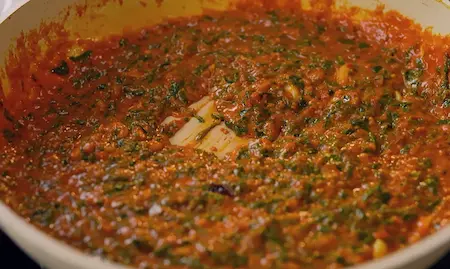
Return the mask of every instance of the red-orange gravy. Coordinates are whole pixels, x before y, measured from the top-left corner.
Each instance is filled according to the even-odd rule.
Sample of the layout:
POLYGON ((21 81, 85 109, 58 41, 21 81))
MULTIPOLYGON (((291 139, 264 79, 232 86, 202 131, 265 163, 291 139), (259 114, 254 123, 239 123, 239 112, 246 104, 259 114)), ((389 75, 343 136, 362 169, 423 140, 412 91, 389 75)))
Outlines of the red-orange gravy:
POLYGON ((25 106, 14 93, 4 97, 0 108, 3 115, 0 143, 0 199, 33 224, 50 234, 86 252, 128 265, 144 268, 337 268, 364 262, 403 248, 444 227, 449 221, 450 87, 450 59, 444 38, 431 35, 397 13, 374 12, 371 19, 358 23, 351 22, 351 13, 340 14, 303 12, 258 7, 221 12, 208 12, 201 16, 172 20, 134 32, 96 42, 81 40, 51 48, 41 62, 9 67, 14 92, 26 89, 36 97, 25 106), (214 99, 219 112, 214 115, 238 135, 256 141, 221 160, 212 154, 185 147, 171 146, 168 140, 181 126, 183 121, 164 129, 159 124, 170 114, 186 119, 193 115, 188 106, 207 95, 214 99), (69 56, 66 50, 74 45, 83 48, 82 54, 69 56))

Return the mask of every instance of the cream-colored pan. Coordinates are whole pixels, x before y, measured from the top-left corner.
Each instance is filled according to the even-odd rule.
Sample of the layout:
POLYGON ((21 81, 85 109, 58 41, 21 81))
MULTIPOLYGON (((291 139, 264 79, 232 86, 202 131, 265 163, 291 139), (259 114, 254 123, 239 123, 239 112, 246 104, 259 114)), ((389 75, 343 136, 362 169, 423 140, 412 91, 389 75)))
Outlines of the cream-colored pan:
MULTIPOLYGON (((160 21, 165 18, 186 15, 193 15, 201 13, 203 8, 223 10, 228 6, 230 0, 164 0, 160 6, 153 0, 88 0, 0 0, 0 21, 4 20, 0 25, 0 80, 4 90, 8 91, 8 80, 1 71, 3 67, 9 51, 14 48, 15 40, 21 33, 39 28, 41 22, 60 22, 67 19, 66 27, 70 30, 74 38, 79 37, 85 38, 106 36, 112 33, 119 33, 126 27, 139 27, 160 21), (79 18, 74 11, 66 18, 67 9, 76 4, 87 7, 85 14, 79 18), (13 9, 26 2, 28 2, 10 17, 13 9), (102 2, 107 2, 107 5, 97 6, 102 2), (4 3, 8 4, 7 8, 3 8, 4 3)), ((6 233, 25 251, 48 269, 120 269, 127 268, 85 254, 47 235, 25 221, 0 201, 0 228, 6 233)), ((206 97, 191 107, 203 120, 199 122, 198 117, 191 118, 170 140, 171 144, 194 147, 211 152, 222 158, 228 153, 248 144, 250 141, 236 136, 224 123, 211 116, 215 109, 214 102, 206 97)), ((445 228, 413 245, 384 258, 354 267, 358 269, 423 269, 429 266, 450 250, 450 228, 445 228)), ((366 8, 373 8, 382 3, 389 9, 393 9, 415 20, 425 27, 433 27, 434 31, 444 34, 450 34, 450 9, 444 4, 450 1, 420 0, 336 0, 338 7, 354 5, 366 8)), ((296 90, 287 86, 286 90, 295 98, 296 90)), ((176 118, 168 117, 163 124, 168 124, 176 118)), ((305 0, 304 7, 315 7, 305 0)), ((1 262, 0 268, 4 268, 1 262)))

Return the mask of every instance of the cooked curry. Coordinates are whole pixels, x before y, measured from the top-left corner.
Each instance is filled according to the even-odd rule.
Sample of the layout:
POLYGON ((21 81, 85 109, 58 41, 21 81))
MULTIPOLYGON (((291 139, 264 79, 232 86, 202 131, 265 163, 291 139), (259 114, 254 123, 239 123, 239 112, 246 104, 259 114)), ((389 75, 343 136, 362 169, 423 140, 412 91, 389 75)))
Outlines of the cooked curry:
MULTIPOLYGON (((405 247, 444 227, 450 219, 450 161, 450 57, 444 39, 423 31, 412 22, 396 13, 373 12, 364 23, 353 21, 354 9, 342 14, 243 6, 234 10, 207 13, 196 17, 173 19, 141 30, 97 41, 83 40, 61 42, 47 50, 45 59, 9 67, 12 92, 27 89, 36 98, 25 106, 12 94, 3 96, 1 106, 0 199, 31 223, 52 235, 88 253, 141 268, 339 268, 378 258, 405 247), (213 122, 204 133, 221 124, 220 132, 234 134, 241 142, 231 151, 219 157, 217 144, 200 150, 189 143, 181 146, 171 140, 189 121, 207 121, 192 107, 203 98, 209 98, 215 111, 206 115, 213 122)), ((199 132, 194 140, 202 139, 205 135, 199 132)))

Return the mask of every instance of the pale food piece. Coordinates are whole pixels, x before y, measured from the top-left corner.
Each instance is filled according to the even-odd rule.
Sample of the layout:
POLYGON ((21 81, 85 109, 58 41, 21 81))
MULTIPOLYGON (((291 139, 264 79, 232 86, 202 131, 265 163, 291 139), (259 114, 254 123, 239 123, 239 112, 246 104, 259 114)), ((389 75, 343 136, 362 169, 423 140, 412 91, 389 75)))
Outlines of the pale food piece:
POLYGON ((291 84, 287 84, 285 87, 285 91, 291 96, 293 100, 298 101, 299 101, 301 96, 300 93, 300 92, 297 87, 291 84))
MULTIPOLYGON (((196 112, 198 111, 205 105, 212 100, 210 98, 209 96, 206 96, 202 98, 202 99, 195 103, 190 106, 189 108, 196 112)), ((180 120, 180 118, 169 116, 160 124, 165 125, 166 125, 177 120, 180 120)))
POLYGON ((384 256, 388 253, 388 247, 386 243, 382 240, 377 238, 373 245, 373 257, 376 258, 380 258, 384 256))
POLYGON ((350 67, 348 64, 344 64, 337 69, 336 76, 336 81, 342 86, 343 86, 347 85, 349 81, 350 67))
POLYGON ((249 143, 248 139, 241 138, 235 135, 235 133, 230 129, 223 122, 212 129, 208 133, 196 147, 197 148, 209 152, 213 152, 216 156, 220 158, 224 158, 226 154, 231 152, 249 143))
POLYGON ((214 107, 214 102, 209 102, 198 112, 196 116, 192 118, 170 139, 170 143, 175 145, 186 146, 192 143, 196 143, 197 137, 201 132, 206 130, 215 124, 215 120, 211 115, 216 112, 215 105, 214 107))
MULTIPOLYGON (((213 117, 213 114, 218 112, 213 101, 208 97, 204 97, 199 101, 189 107, 198 113, 193 117, 173 136, 169 140, 172 145, 185 146, 190 146, 204 151, 213 153, 218 157, 222 159, 228 154, 236 150, 241 147, 248 145, 249 139, 239 137, 221 121, 213 117)), ((169 115, 162 123, 163 125, 168 124, 178 119, 178 118, 169 115)))

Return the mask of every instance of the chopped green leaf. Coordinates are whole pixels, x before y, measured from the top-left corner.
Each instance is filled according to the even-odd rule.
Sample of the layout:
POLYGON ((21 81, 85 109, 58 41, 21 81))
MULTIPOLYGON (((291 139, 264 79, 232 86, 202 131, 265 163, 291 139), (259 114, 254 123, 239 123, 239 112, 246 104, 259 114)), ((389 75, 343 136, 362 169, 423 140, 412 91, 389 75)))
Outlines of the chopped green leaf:
POLYGON ((365 48, 369 48, 371 46, 369 44, 364 42, 360 42, 358 45, 359 48, 361 49, 365 48))
POLYGON ((68 65, 66 61, 61 61, 59 66, 58 66, 51 70, 51 72, 55 74, 60 76, 64 76, 69 74, 69 69, 68 65))
POLYGON ((343 44, 350 45, 354 45, 355 43, 355 41, 351 39, 343 38, 338 39, 339 42, 343 44))
POLYGON ((74 62, 83 62, 90 58, 90 57, 92 53, 92 51, 90 50, 88 50, 86 51, 81 54, 77 56, 74 56, 70 57, 70 60, 74 62))
POLYGON ((374 73, 378 73, 384 68, 382 66, 374 66, 373 65, 372 70, 374 73))

